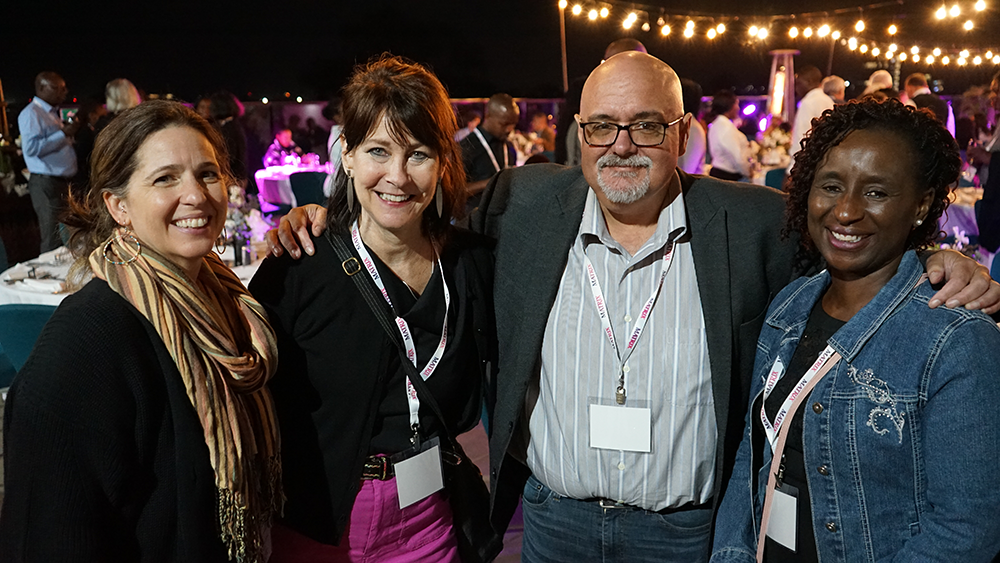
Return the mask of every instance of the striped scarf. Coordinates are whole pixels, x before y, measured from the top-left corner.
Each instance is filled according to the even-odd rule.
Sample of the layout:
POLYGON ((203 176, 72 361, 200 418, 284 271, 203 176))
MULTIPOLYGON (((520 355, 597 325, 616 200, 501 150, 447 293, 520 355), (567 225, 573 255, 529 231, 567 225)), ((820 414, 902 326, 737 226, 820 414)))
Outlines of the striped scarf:
POLYGON ((280 512, 283 501, 280 483, 279 435, 272 400, 266 384, 277 366, 276 338, 259 303, 249 294, 236 275, 211 251, 205 258, 196 285, 178 267, 148 247, 140 250, 123 228, 110 237, 110 246, 100 245, 88 259, 95 276, 107 282, 111 288, 138 309, 155 328, 175 362, 203 430, 218 491, 218 517, 220 535, 232 559, 242 563, 263 563, 269 557, 269 530, 273 513, 280 512), (105 250, 112 261, 132 263, 116 265, 105 260, 105 250))

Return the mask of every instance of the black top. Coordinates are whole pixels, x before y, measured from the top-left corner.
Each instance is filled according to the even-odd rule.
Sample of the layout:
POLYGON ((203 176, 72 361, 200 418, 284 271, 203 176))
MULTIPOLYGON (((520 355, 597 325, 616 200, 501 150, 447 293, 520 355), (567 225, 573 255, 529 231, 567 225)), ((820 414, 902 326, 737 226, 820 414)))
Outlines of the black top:
MULTIPOLYGON (((796 551, 791 551, 767 536, 765 543, 764 560, 768 563, 800 563, 819 562, 812 523, 811 506, 803 452, 803 418, 805 413, 811 410, 808 395, 798 400, 804 401, 791 420, 784 450, 784 483, 797 489, 796 517, 796 551)), ((811 312, 806 327, 785 373, 777 383, 765 403, 765 409, 769 420, 773 420, 780 407, 799 380, 811 367, 827 345, 829 340, 846 322, 831 317, 822 309, 822 300, 818 300, 811 312)), ((761 402, 758 398, 753 409, 756 430, 764 434, 759 415, 761 402)))
POLYGON ((0 515, 0 561, 79 562, 110 561, 156 563, 187 561, 224 562, 229 560, 217 530, 217 492, 202 429, 173 360, 151 324, 102 280, 94 280, 63 301, 41 333, 33 351, 11 387, 5 407, 5 496, 0 515))
MULTIPOLYGON (((478 136, 473 132, 460 142, 463 163, 468 183, 489 179, 498 172, 478 136)), ((502 170, 504 166, 504 153, 506 149, 508 156, 508 167, 516 167, 517 155, 512 144, 506 140, 493 136, 480 126, 476 129, 482 134, 490 147, 497 164, 502 170)), ((478 207, 482 193, 471 196, 467 202, 467 211, 469 212, 478 207)))
MULTIPOLYGON (((286 498, 284 523, 301 533, 328 545, 339 542, 359 488, 364 459, 372 453, 391 453, 409 447, 408 411, 399 352, 344 270, 329 241, 322 236, 314 239, 315 255, 297 260, 284 256, 265 260, 249 285, 252 293, 264 305, 278 338, 280 359, 278 371, 270 384, 278 414, 282 441, 283 476, 286 498)), ((489 371, 496 365, 495 326, 492 309, 492 250, 487 238, 463 231, 454 231, 441 258, 451 295, 448 329, 456 334, 450 338, 442 364, 427 383, 455 432, 473 428, 479 416, 483 391, 492 398, 494 383, 489 371)), ((439 343, 444 297, 437 271, 419 299, 414 298, 398 279, 379 263, 388 291, 416 334, 420 368, 439 343)), ((420 422, 425 432, 440 431, 440 423, 423 403, 420 422)), ((344 235, 348 247, 355 253, 348 235, 344 235)), ((364 269, 355 275, 368 277, 364 269)))

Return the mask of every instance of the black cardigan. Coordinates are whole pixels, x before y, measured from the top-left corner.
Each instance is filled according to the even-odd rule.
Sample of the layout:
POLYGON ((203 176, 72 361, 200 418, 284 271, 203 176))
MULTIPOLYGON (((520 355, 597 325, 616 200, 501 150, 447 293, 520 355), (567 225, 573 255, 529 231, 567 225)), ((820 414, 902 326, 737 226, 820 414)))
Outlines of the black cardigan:
MULTIPOLYGON (((398 358, 398 352, 362 298, 353 280, 347 276, 329 241, 322 236, 314 239, 315 256, 294 260, 287 255, 266 259, 250 283, 251 292, 264 306, 279 338, 279 369, 270 383, 281 427, 284 488, 287 499, 284 512, 284 523, 314 540, 329 544, 339 543, 359 488, 363 463, 366 458, 390 362, 398 358), (320 443, 337 445, 321 449, 320 443)), ((456 229, 450 236, 446 254, 457 253, 468 275, 464 295, 452 295, 453 307, 460 298, 470 305, 487 406, 492 405, 495 392, 496 341, 492 302, 493 265, 492 242, 485 237, 456 229)))
POLYGON ((5 496, 0 517, 0 561, 35 562, 124 562, 229 561, 216 524, 217 493, 202 430, 175 364, 154 328, 139 312, 101 280, 94 280, 63 302, 43 330, 32 353, 12 385, 5 408, 5 496))

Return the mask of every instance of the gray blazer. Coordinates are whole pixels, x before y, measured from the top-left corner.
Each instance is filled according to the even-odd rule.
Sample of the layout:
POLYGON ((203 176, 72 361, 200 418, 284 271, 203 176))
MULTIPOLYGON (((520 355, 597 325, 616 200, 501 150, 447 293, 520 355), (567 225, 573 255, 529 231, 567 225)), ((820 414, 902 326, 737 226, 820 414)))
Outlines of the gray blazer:
MULTIPOLYGON (((537 375, 544 331, 572 245, 577 234, 589 188, 580 168, 555 165, 533 165, 501 172, 493 178, 471 220, 472 229, 496 237, 495 305, 499 343, 499 366, 490 440, 491 518, 496 529, 506 529, 530 471, 507 453, 511 438, 521 421, 529 378, 537 375)), ((793 277, 793 265, 798 239, 779 241, 784 205, 781 193, 768 188, 689 175, 679 170, 686 206, 692 247, 706 327, 718 432, 715 499, 727 480, 743 430, 745 409, 757 339, 769 302, 793 277)))

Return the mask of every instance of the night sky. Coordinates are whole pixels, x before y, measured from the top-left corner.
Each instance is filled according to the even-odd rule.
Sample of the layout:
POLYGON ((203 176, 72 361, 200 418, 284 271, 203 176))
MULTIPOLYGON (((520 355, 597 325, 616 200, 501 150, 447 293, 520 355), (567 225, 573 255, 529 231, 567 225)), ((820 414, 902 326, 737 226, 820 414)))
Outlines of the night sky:
MULTIPOLYGON (((66 78, 72 97, 100 96, 107 81, 124 76, 148 93, 171 93, 186 100, 223 87, 244 98, 296 96, 324 100, 340 87, 353 65, 386 50, 431 65, 454 97, 484 97, 502 90, 518 97, 559 97, 562 89, 557 1, 551 0, 459 1, 354 0, 350 1, 192 2, 69 3, 33 0, 12 0, 0 6, 3 43, 0 75, 8 102, 18 106, 32 94, 32 79, 39 70, 55 70, 66 78)), ((651 53, 670 63, 681 75, 701 82, 707 94, 729 86, 741 94, 766 85, 770 69, 769 49, 791 47, 803 50, 795 63, 826 67, 830 41, 790 41, 784 31, 788 24, 777 24, 766 42, 749 42, 742 29, 755 15, 839 9, 846 3, 821 0, 807 2, 744 0, 699 3, 700 10, 743 16, 720 40, 682 39, 680 26, 665 40, 654 30, 626 32, 615 17, 594 23, 567 15, 567 37, 570 79, 587 74, 600 60, 605 45, 615 38, 631 34, 644 42, 651 53)), ((1000 0, 977 18, 977 29, 966 33, 932 20, 935 0, 927 0, 864 13, 872 31, 880 18, 894 17, 901 25, 900 45, 910 45, 914 38, 939 39, 941 47, 982 46, 1000 51, 1000 0)), ((946 94, 958 94, 972 84, 986 84, 999 67, 992 64, 960 69, 932 67, 932 77, 942 79, 946 94)), ((836 46, 833 72, 858 84, 875 69, 863 66, 870 59, 836 46)), ((647 0, 648 4, 668 8, 693 4, 647 0)), ((903 63, 902 76, 928 67, 903 63)), ((964 10, 971 11, 971 1, 964 1, 964 10)), ((856 13, 843 18, 856 22, 856 13)))

